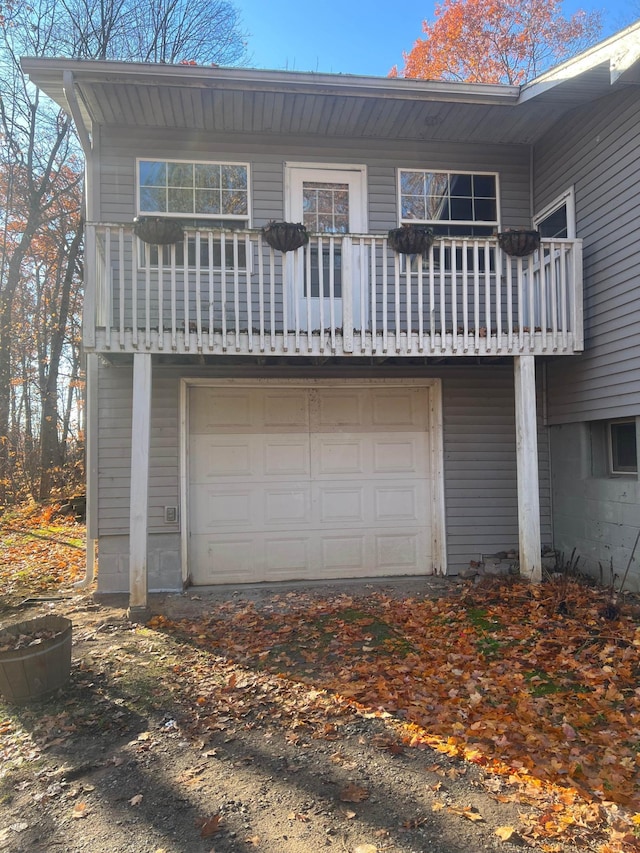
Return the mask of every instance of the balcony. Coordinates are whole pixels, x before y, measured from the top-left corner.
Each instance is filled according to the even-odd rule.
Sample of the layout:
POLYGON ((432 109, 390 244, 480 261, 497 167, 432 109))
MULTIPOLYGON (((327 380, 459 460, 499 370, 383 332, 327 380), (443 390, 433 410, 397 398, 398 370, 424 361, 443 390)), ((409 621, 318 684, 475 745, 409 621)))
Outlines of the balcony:
POLYGON ((311 357, 493 357, 525 354, 554 355, 579 353, 583 347, 582 298, 582 249, 580 240, 544 239, 538 252, 524 258, 513 258, 501 251, 495 238, 437 238, 426 256, 396 256, 382 235, 314 235, 307 246, 285 255, 270 248, 256 230, 187 230, 182 244, 160 247, 139 242, 130 225, 88 224, 86 236, 86 283, 83 340, 88 351, 311 357))

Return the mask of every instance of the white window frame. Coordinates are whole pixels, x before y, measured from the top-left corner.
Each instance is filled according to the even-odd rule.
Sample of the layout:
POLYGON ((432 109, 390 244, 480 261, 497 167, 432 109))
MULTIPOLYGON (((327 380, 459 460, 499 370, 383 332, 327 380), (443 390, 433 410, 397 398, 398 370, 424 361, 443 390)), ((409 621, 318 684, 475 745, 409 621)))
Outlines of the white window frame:
POLYGON ((537 213, 533 216, 533 226, 537 229, 542 222, 562 207, 566 205, 567 233, 567 239, 576 239, 575 191, 573 184, 537 213))
POLYGON ((397 169, 397 217, 399 225, 406 224, 419 224, 450 227, 483 227, 500 229, 501 216, 500 193, 500 173, 492 171, 445 169, 420 166, 421 167, 403 167, 397 169), (454 175, 489 176, 495 178, 496 204, 496 213, 497 219, 493 221, 473 220, 446 220, 410 219, 402 217, 402 173, 413 172, 454 175))
POLYGON ((638 472, 638 453, 637 430, 636 419, 632 417, 627 418, 620 418, 609 420, 606 425, 607 431, 608 465, 610 474, 620 476, 637 476, 638 472), (613 440, 613 433, 612 426, 631 423, 634 427, 636 435, 636 464, 635 468, 628 467, 624 468, 616 468, 614 463, 613 440))
POLYGON ((251 229, 252 200, 251 168, 249 162, 242 162, 219 160, 195 160, 191 159, 147 157, 143 156, 136 158, 136 208, 138 216, 144 216, 163 217, 190 220, 208 220, 244 222, 247 229, 251 229), (247 215, 217 213, 211 214, 197 213, 141 210, 140 197, 141 192, 140 177, 140 166, 142 162, 187 164, 192 165, 219 166, 240 166, 246 168, 247 180, 247 215))

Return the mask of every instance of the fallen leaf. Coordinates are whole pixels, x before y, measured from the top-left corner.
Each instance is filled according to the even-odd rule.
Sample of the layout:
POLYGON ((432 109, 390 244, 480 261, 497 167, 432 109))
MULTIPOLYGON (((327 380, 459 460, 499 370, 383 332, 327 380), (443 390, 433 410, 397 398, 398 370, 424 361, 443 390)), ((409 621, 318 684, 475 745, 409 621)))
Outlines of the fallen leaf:
POLYGON ((247 843, 257 847, 260 843, 260 837, 257 835, 253 835, 255 836, 250 836, 246 838, 245 839, 245 843, 247 843))
POLYGON ((76 803, 72 812, 72 817, 75 819, 83 818, 87 816, 88 812, 86 803, 81 802, 76 803))
POLYGON ((500 826, 495 830, 495 834, 503 841, 509 841, 512 837, 516 831, 514 827, 510 826, 500 826))
POLYGON ((197 826, 200 828, 200 834, 202 838, 208 838, 220 831, 222 817, 219 813, 208 818, 201 818, 196 821, 197 826))
POLYGON ((483 821, 484 819, 478 811, 472 807, 457 807, 453 806, 448 808, 448 812, 462 816, 474 822, 483 821))
POLYGON ((129 804, 133 806, 138 806, 142 803, 143 799, 143 794, 140 793, 135 795, 129 800, 129 804))
POLYGON ((366 789, 360 786, 354 784, 350 784, 341 791, 339 795, 339 799, 344 802, 361 802, 367 800, 371 793, 366 789))
POLYGON ((367 843, 357 845, 354 849, 354 853, 377 853, 378 847, 375 845, 367 843))
POLYGON ((288 820, 296 820, 302 822, 309 822, 311 819, 306 815, 301 813, 291 812, 288 816, 288 820))

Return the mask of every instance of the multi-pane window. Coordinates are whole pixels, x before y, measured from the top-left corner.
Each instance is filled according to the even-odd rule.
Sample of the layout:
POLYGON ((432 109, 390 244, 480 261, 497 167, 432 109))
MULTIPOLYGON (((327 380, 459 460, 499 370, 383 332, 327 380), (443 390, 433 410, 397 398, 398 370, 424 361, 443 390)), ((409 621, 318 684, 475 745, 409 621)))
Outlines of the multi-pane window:
POLYGON ((247 165, 234 163, 210 163, 140 160, 138 164, 139 197, 138 206, 140 215, 162 215, 215 218, 226 220, 249 220, 249 177, 247 165))
POLYGON ((303 223, 309 231, 323 233, 347 233, 349 229, 349 188, 347 183, 319 182, 313 182, 303 181, 303 223))
POLYGON ((399 174, 400 223, 418 223, 430 225, 437 236, 491 236, 499 225, 497 183, 497 175, 487 173, 463 173, 400 169, 399 174))

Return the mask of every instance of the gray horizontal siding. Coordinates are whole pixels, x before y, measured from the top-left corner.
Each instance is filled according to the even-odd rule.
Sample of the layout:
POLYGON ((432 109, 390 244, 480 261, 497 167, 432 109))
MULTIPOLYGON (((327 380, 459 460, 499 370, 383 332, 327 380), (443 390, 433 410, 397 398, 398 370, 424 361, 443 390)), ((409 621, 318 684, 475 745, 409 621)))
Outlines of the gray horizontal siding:
POLYGON ((368 139, 365 149, 361 140, 299 138, 295 140, 270 136, 251 139, 248 135, 221 138, 214 135, 185 135, 184 131, 151 129, 109 127, 101 129, 99 216, 102 221, 129 222, 135 214, 135 160, 139 157, 241 161, 250 163, 252 186, 252 225, 259 228, 271 219, 282 218, 284 211, 284 162, 341 163, 365 164, 368 168, 369 229, 374 232, 383 232, 397 224, 396 190, 396 168, 403 167, 487 171, 500 173, 502 224, 511 228, 529 224, 529 149, 525 146, 488 146, 399 141, 392 143, 368 139))
MULTIPOLYGON (((479 555, 518 546, 513 372, 511 366, 465 367, 438 370, 377 368, 350 370, 342 365, 338 368, 314 371, 313 377, 381 378, 394 376, 441 377, 443 392, 445 499, 449 568, 454 573, 479 555)), ((171 533, 178 529, 163 522, 163 506, 179 504, 179 382, 181 376, 202 377, 303 377, 310 374, 294 366, 286 371, 266 368, 180 368, 153 366, 151 462, 149 489, 150 532, 171 533)), ((129 522, 132 366, 103 366, 100 370, 101 397, 99 431, 99 528, 101 536, 126 535, 129 522)), ((543 542, 551 542, 548 451, 546 430, 540 425, 539 437, 541 517, 543 542)))
POLYGON ((640 134, 640 108, 635 87, 628 87, 575 112, 550 132, 535 148, 535 207, 540 210, 569 186, 575 185, 577 236, 583 238, 584 260, 585 353, 581 357, 549 364, 549 423, 557 424, 640 414, 640 291, 638 287, 638 270, 640 266, 640 242, 637 237, 640 215, 638 138, 640 134))

